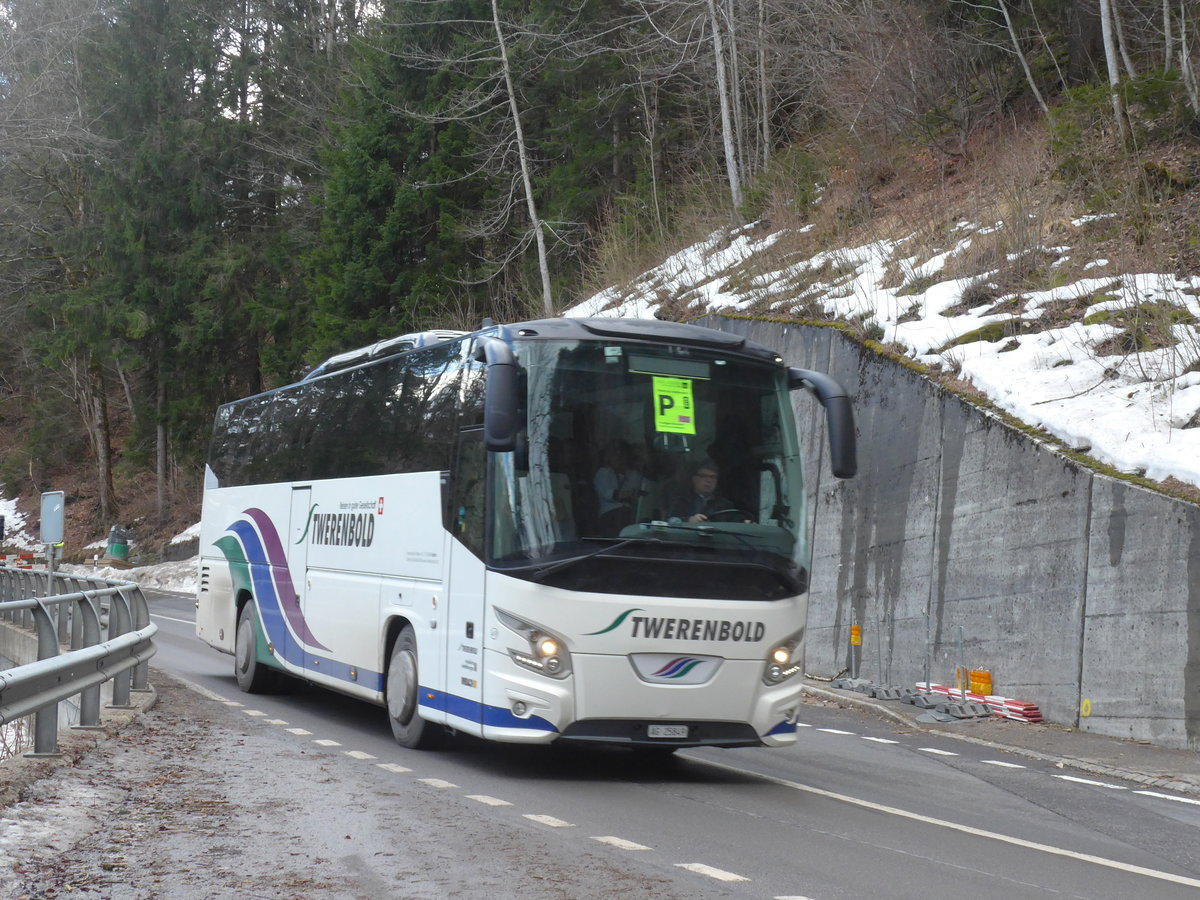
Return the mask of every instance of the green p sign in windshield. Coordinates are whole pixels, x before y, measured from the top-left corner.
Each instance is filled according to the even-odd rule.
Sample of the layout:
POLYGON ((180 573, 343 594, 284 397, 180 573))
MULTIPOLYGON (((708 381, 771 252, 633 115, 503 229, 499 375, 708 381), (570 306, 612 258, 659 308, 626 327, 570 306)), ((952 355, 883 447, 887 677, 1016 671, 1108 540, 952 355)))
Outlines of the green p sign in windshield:
POLYGON ((696 427, 693 396, 693 379, 653 376, 653 388, 655 411, 655 432, 696 435, 696 427))

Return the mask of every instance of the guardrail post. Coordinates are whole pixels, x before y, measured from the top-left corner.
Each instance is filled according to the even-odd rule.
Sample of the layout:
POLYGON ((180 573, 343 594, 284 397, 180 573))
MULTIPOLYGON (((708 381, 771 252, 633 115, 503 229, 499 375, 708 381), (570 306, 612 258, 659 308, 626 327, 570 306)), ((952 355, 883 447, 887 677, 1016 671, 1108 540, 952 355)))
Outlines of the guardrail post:
MULTIPOLYGON (((74 618, 79 622, 82 639, 82 646, 94 646, 100 642, 101 634, 97 605, 93 596, 89 596, 87 592, 82 592, 77 601, 79 612, 74 618)), ((78 730, 100 730, 100 710, 101 686, 98 684, 80 691, 80 721, 74 728, 78 730)))
MULTIPOLYGON (((25 756, 57 756, 58 704, 54 703, 40 709, 35 713, 34 750, 25 756)), ((40 600, 32 609, 33 618, 37 626, 38 648, 38 660, 47 659, 58 655, 59 649, 54 622, 44 604, 40 600)))
MULTIPOLYGON (((109 613, 108 636, 109 640, 132 631, 132 618, 129 601, 123 590, 119 589, 114 592, 110 601, 109 613)), ((111 708, 130 708, 130 689, 132 672, 128 669, 114 675, 112 679, 113 689, 111 708)))
MULTIPOLYGON (((132 619, 131 630, 141 630, 150 624, 150 619, 147 602, 140 586, 133 586, 132 591, 132 601, 130 605, 132 619)), ((132 671, 132 691, 149 692, 149 665, 147 660, 137 664, 132 671)))

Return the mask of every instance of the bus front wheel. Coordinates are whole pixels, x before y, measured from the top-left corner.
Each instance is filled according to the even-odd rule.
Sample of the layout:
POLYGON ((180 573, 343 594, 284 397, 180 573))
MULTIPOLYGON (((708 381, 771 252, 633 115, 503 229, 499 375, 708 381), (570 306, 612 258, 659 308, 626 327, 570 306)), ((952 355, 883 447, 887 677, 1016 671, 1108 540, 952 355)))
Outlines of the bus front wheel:
POLYGON ((419 711, 419 674, 416 638, 411 626, 406 625, 399 633, 393 646, 386 679, 387 712, 393 734, 397 742, 403 746, 414 749, 428 749, 437 745, 442 735, 440 727, 421 718, 419 711))
POLYGON ((235 638, 235 674, 240 690, 249 693, 263 693, 269 691, 275 684, 275 673, 268 667, 259 662, 257 658, 257 609, 254 600, 249 600, 243 607, 239 615, 235 638))

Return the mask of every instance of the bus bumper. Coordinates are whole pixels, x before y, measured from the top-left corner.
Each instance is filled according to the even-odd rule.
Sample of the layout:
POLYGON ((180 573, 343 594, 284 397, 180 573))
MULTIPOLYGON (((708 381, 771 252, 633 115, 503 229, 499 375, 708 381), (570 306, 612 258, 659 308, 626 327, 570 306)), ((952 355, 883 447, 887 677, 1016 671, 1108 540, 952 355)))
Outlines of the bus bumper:
POLYGON ((506 655, 489 653, 489 666, 484 681, 485 703, 483 738, 512 742, 539 743, 563 740, 639 745, 694 746, 782 746, 796 742, 795 720, 803 687, 797 678, 772 687, 762 683, 763 661, 726 659, 717 675, 705 685, 655 685, 639 679, 627 656, 575 654, 572 658, 575 674, 559 681, 517 667, 506 655), (687 737, 652 737, 660 725, 687 726, 687 737))

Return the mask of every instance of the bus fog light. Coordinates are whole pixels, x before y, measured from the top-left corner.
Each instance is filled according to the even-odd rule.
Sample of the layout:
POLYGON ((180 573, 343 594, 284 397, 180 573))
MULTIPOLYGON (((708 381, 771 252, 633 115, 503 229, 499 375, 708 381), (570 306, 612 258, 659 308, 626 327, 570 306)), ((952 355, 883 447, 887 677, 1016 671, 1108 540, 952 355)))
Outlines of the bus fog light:
POLYGON ((771 655, 772 661, 781 666, 785 665, 790 660, 791 652, 790 648, 782 646, 776 648, 771 655))
POLYGON ((554 639, 546 637, 540 637, 538 644, 538 649, 540 654, 544 657, 553 657, 557 655, 559 648, 557 643, 554 639))
POLYGON ((512 711, 513 715, 519 718, 523 717, 527 714, 528 710, 527 704, 523 701, 518 700, 513 702, 512 707, 512 711))

